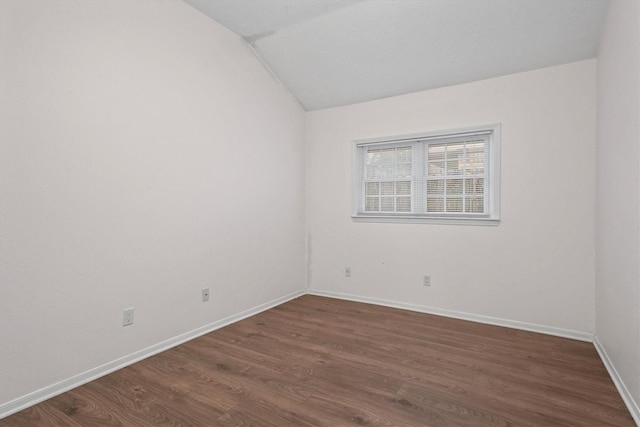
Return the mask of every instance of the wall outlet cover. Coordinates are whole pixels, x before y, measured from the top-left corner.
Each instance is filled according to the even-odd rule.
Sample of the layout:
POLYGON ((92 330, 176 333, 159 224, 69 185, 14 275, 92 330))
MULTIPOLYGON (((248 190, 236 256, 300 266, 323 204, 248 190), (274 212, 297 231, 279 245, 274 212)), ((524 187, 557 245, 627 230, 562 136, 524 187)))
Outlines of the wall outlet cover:
POLYGON ((128 308, 123 311, 123 326, 125 326, 132 325, 134 320, 134 308, 128 308))

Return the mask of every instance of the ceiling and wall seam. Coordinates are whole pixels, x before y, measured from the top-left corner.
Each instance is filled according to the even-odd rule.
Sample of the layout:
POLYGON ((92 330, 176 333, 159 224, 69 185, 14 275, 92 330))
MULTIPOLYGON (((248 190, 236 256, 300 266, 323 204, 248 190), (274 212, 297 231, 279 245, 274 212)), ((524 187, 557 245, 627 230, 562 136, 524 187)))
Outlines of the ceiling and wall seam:
POLYGON ((609 0, 519 0, 487 0, 471 2, 464 0, 397 1, 393 0, 317 0, 312 2, 288 0, 184 0, 245 39, 307 111, 347 105, 403 94, 476 81, 594 58, 609 0))

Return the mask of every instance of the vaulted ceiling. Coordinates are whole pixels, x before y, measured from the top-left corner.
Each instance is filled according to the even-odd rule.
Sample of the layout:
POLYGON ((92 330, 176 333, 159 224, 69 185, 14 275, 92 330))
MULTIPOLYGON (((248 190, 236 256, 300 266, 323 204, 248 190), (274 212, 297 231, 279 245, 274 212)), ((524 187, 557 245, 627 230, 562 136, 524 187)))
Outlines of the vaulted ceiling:
POLYGON ((608 7, 608 0, 183 0, 245 39, 274 73, 307 110, 339 106, 423 90, 458 84, 596 57, 599 38, 608 7))

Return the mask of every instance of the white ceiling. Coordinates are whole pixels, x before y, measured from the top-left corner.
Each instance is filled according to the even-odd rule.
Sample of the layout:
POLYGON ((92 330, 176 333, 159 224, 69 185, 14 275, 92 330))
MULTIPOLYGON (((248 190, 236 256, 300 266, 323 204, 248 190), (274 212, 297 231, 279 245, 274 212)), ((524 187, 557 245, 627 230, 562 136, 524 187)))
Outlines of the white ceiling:
POLYGON ((246 39, 283 83, 307 110, 339 106, 423 90, 463 83, 596 57, 599 38, 608 7, 608 0, 183 0, 246 39))

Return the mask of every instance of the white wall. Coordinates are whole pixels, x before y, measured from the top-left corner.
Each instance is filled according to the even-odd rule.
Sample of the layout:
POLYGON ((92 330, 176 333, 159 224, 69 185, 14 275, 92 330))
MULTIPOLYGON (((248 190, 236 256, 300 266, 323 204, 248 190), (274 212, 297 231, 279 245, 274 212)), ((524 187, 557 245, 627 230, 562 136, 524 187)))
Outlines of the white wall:
POLYGON ((611 2, 610 8, 598 51, 597 134, 597 203, 596 240, 597 244, 596 271, 596 335, 636 405, 640 407, 640 155, 640 7, 638 1, 626 0, 616 0, 611 2))
MULTIPOLYGON (((305 114, 293 98, 270 75, 243 41, 178 0, 95 1, 75 0, 0 0, 0 406, 27 394, 171 338, 302 289, 304 277, 305 114), (135 325, 121 327, 122 308, 136 306, 135 325), (200 288, 211 287, 211 302, 200 303, 200 288)), ((637 404, 640 400, 640 163, 639 7, 634 0, 615 0, 605 29, 598 58, 597 220, 595 212, 596 60, 588 61, 306 114, 307 285, 311 290, 385 300, 578 332, 594 331, 637 404), (502 122, 502 223, 497 227, 352 223, 351 218, 351 140, 477 125, 502 122), (423 273, 433 276, 430 289, 420 286, 423 273), (463 270, 452 259, 460 253, 465 257, 463 270), (343 277, 346 265, 352 267, 352 278, 343 277)))
POLYGON ((128 354, 304 288, 304 110, 265 69, 244 41, 179 0, 0 0, 0 320, 0 405, 128 354), (122 309, 135 306, 135 325, 122 328, 122 309), (201 303, 201 287, 211 287, 211 302, 201 303))
POLYGON ((594 295, 595 102, 595 59, 561 66, 344 107, 307 113, 307 229, 309 246, 307 280, 311 290, 334 294, 343 294, 527 323, 586 335, 593 331, 594 295), (351 219, 351 140, 455 128, 502 122, 502 222, 498 227, 412 224, 354 223, 351 219), (421 286, 424 273, 432 275, 432 287, 421 286), (344 266, 351 266, 352 278, 344 277, 344 266))

